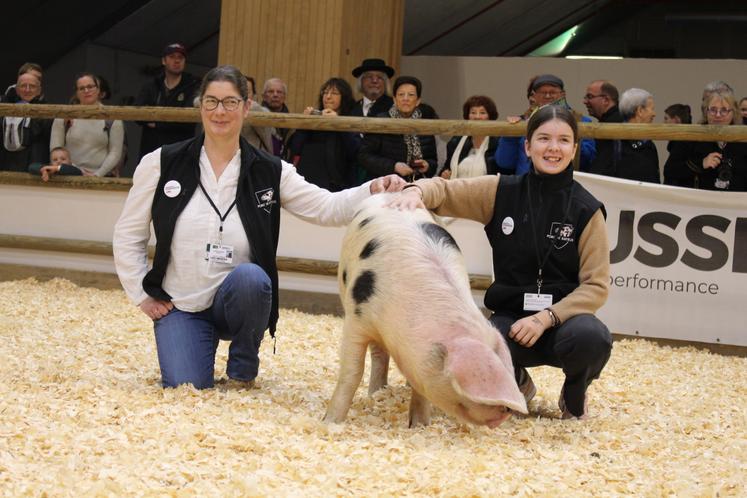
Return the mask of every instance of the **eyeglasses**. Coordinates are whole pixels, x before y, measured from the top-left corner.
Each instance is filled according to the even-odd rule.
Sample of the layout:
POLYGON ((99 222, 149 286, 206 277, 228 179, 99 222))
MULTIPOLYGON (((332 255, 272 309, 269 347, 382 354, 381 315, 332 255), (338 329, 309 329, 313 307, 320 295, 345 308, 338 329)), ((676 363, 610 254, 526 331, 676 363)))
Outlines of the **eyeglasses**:
POLYGON ((730 108, 724 108, 710 107, 708 108, 707 109, 707 113, 716 116, 724 116, 728 115, 734 111, 730 108))
POLYGON ((583 100, 591 100, 595 98, 598 98, 603 97, 607 98, 608 96, 604 94, 599 94, 597 95, 589 94, 588 93, 584 95, 583 100))
POLYGON ((83 86, 77 87, 77 91, 81 92, 85 92, 93 90, 97 88, 97 85, 85 85, 87 86, 83 86))
POLYGON ((544 91, 546 92, 533 91, 533 94, 537 96, 542 96, 546 98, 552 98, 560 96, 563 92, 556 90, 554 91, 544 91))
POLYGON ((237 110, 242 101, 239 97, 230 96, 220 99, 211 96, 207 96, 202 98, 202 106, 205 110, 210 111, 215 110, 220 103, 226 111, 233 111, 237 110))
POLYGON ((16 85, 18 89, 19 88, 23 90, 35 90, 39 88, 39 85, 35 84, 27 83, 23 83, 25 84, 20 84, 16 85))

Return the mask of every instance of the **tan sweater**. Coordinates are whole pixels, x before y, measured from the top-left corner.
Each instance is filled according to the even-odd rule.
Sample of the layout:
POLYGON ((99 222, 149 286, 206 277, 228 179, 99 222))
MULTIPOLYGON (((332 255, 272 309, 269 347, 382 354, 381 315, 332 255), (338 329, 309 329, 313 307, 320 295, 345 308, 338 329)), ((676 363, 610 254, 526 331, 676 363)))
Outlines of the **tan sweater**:
MULTIPOLYGON (((592 217, 581 234, 578 247, 580 261, 579 276, 579 286, 563 299, 551 306, 561 322, 580 314, 593 314, 604 304, 608 296, 610 267, 609 256, 609 246, 604 217, 600 209, 592 217)), ((439 215, 465 218, 486 224, 493 218, 500 175, 491 175, 472 178, 449 180, 438 178, 420 180, 415 183, 422 191, 424 205, 439 215)))

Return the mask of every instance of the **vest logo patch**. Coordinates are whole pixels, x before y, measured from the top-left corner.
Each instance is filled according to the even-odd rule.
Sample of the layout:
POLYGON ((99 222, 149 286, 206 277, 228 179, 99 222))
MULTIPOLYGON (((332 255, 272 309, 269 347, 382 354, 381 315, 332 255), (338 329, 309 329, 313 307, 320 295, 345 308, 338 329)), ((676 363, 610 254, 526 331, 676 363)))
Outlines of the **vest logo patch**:
POLYGON ((257 207, 263 209, 268 213, 270 213, 273 205, 278 203, 274 196, 274 188, 268 188, 255 192, 255 196, 257 201, 257 207))
POLYGON ((574 242, 574 227, 572 224, 556 222, 553 222, 550 229, 550 233, 546 237, 552 241, 554 247, 557 249, 562 249, 570 242, 574 242))

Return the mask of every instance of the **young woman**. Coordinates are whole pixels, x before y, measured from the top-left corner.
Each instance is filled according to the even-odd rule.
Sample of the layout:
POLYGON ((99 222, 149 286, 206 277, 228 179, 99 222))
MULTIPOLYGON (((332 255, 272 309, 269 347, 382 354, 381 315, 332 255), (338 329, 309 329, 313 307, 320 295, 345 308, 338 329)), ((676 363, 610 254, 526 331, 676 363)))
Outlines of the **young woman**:
MULTIPOLYGON (((113 121, 94 119, 63 119, 59 118, 54 120, 51 133, 50 150, 59 147, 65 147, 74 159, 84 175, 103 177, 115 173, 117 168, 121 166, 124 153, 124 127, 122 121, 118 120, 113 121)), ((75 104, 86 105, 101 105, 101 84, 99 78, 91 73, 81 73, 76 77, 74 97, 70 100, 75 104)))
POLYGON ((537 390, 525 368, 543 365, 551 365, 562 369, 566 377, 558 400, 563 418, 582 418, 587 414, 586 391, 591 381, 599 376, 610 355, 612 340, 608 328, 593 315, 607 301, 609 273, 609 246, 606 233, 603 205, 573 179, 572 161, 578 144, 577 126, 573 114, 563 107, 547 106, 537 111, 529 120, 525 145, 532 167, 528 174, 520 176, 499 175, 446 181, 440 178, 418 181, 392 204, 402 209, 425 207, 440 215, 469 218, 484 224, 493 252, 495 280, 486 293, 485 306, 494 312, 490 320, 507 339, 516 371, 517 382, 528 402, 537 390))
POLYGON ((279 231, 281 206, 298 216, 324 225, 341 225, 351 221, 359 201, 374 192, 400 189, 404 181, 393 175, 343 192, 331 193, 305 181, 290 164, 252 147, 240 135, 242 124, 249 112, 247 79, 233 66, 218 66, 207 73, 200 89, 200 112, 204 133, 196 138, 163 147, 144 156, 134 174, 133 185, 115 229, 113 243, 116 268, 127 295, 153 321, 163 387, 171 387, 190 382, 197 388, 212 388, 216 347, 220 339, 230 340, 227 377, 252 384, 259 370, 258 350, 266 328, 273 334, 278 316, 278 276, 275 261, 279 231), (157 244, 152 269, 148 269, 146 254, 152 220, 157 244))
MULTIPOLYGON (((308 181, 333 192, 342 190, 354 184, 355 162, 360 144, 360 135, 356 132, 348 132, 296 130, 289 140, 291 154, 300 174, 308 181)), ((331 117, 349 115, 350 111, 355 103, 350 85, 342 78, 331 78, 323 84, 320 89, 317 107, 306 107, 304 114, 318 114, 325 117, 331 117)))

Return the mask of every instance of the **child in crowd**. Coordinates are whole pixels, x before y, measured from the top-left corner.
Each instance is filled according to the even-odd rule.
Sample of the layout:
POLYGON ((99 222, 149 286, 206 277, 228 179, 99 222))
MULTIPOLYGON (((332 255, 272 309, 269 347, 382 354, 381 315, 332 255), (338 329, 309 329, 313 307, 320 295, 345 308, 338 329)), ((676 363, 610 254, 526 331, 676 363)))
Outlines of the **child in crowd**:
POLYGON ((73 164, 69 151, 64 147, 59 146, 52 149, 50 153, 51 165, 42 165, 39 163, 33 163, 29 168, 29 173, 41 175, 43 181, 47 182, 51 176, 56 174, 76 176, 88 175, 82 170, 73 164))

